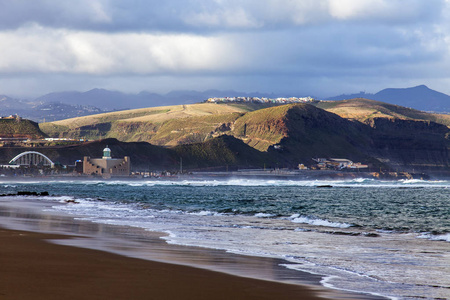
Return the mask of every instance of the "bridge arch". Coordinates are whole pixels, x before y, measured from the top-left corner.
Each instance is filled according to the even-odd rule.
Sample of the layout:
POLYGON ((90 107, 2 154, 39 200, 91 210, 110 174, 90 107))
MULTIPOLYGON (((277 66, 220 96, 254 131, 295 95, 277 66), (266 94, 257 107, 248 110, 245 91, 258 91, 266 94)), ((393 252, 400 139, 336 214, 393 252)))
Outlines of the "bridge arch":
POLYGON ((54 164, 48 157, 41 153, 34 151, 26 151, 14 157, 8 164, 23 165, 29 166, 32 165, 38 166, 38 165, 55 167, 54 166, 54 164))

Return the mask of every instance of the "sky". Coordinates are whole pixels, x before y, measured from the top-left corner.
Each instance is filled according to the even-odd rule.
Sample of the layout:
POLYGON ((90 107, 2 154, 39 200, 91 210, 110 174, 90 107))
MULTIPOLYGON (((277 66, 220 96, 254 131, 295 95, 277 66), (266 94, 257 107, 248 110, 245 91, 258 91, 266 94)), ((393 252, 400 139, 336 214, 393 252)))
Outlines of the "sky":
POLYGON ((19 97, 36 97, 50 92, 67 91, 85 91, 95 88, 102 88, 130 93, 145 91, 164 93, 174 90, 193 90, 202 91, 212 89, 284 94, 288 96, 311 96, 321 98, 363 91, 373 93, 385 88, 403 88, 424 84, 433 89, 450 94, 450 2, 446 0, 164 0, 0 0, 0 94, 19 97))

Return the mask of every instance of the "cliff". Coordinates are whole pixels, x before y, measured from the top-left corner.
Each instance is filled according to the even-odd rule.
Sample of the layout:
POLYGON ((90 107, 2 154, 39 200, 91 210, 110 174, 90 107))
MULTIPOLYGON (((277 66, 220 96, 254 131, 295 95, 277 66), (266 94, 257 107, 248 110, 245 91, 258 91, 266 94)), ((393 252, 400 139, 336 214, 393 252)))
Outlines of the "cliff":
POLYGON ((148 160, 153 162, 157 156, 148 155, 143 153, 162 153, 160 165, 168 164, 177 165, 182 156, 185 165, 194 168, 215 166, 288 167, 293 168, 302 163, 308 166, 313 163, 312 158, 322 157, 335 158, 345 158, 364 163, 378 169, 405 170, 445 169, 449 167, 448 138, 449 129, 445 124, 449 119, 444 115, 438 116, 375 101, 360 99, 343 103, 326 102, 321 104, 326 110, 307 104, 292 104, 273 107, 246 112, 242 106, 238 108, 219 104, 159 108, 102 115, 47 124, 45 128, 53 128, 54 132, 60 130, 60 136, 84 136, 110 137, 125 141, 133 141, 127 150, 142 153, 137 156, 135 162, 148 160), (153 148, 157 145, 169 148, 153 148), (139 144, 137 141, 152 143, 139 144), (135 150, 131 145, 136 145, 135 150))
POLYGON ((367 150, 371 155, 389 165, 394 169, 398 168, 403 169, 407 166, 409 170, 424 170, 431 169, 448 168, 449 164, 449 157, 448 148, 450 144, 448 139, 449 127, 429 121, 419 121, 395 119, 375 118, 369 123, 373 129, 372 136, 372 145, 367 150))

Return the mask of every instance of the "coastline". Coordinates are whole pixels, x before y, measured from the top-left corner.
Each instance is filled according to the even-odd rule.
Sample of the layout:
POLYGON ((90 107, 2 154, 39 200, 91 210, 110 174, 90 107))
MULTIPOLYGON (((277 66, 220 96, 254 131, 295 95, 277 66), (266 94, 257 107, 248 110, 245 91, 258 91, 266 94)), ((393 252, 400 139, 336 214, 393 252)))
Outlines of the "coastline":
POLYGON ((1 276, 0 287, 0 299, 191 299, 290 299, 294 298, 315 300, 320 298, 309 288, 292 284, 286 284, 241 277, 179 265, 136 259, 96 250, 52 244, 43 240, 64 238, 57 235, 0 229, 0 238, 3 245, 0 249, 1 276))
POLYGON ((0 204, 1 217, 0 222, 0 237, 2 246, 0 250, 1 269, 0 299, 81 299, 98 299, 107 297, 117 299, 147 299, 151 297, 158 299, 286 299, 381 299, 374 296, 345 293, 335 290, 329 290, 319 285, 319 276, 285 269, 279 265, 281 261, 269 258, 249 257, 227 253, 223 251, 183 246, 169 245, 152 232, 147 238, 140 235, 133 236, 137 230, 118 226, 102 225, 76 220, 70 217, 46 214, 26 205, 19 206, 14 214, 0 204), (154 257, 142 260, 142 249, 146 254, 151 253, 154 257), (122 239, 125 235, 132 238, 129 244, 122 239), (262 270, 266 270, 267 274, 254 275, 262 270), (105 252, 105 245, 109 246, 111 251, 105 252), (115 234, 120 240, 111 239, 115 234), (278 276, 275 270, 282 271, 278 276), (44 240, 53 240, 52 244, 44 240), (296 274, 290 278, 289 273, 296 274))

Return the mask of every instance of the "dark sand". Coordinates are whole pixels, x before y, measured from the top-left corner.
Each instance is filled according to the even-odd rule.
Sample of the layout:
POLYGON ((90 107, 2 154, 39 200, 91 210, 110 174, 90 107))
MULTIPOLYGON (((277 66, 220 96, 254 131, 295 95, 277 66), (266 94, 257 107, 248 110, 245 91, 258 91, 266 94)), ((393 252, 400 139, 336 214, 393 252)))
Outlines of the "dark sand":
POLYGON ((163 234, 130 227, 100 224, 77 220, 72 217, 44 212, 42 202, 4 198, 0 205, 0 300, 9 299, 198 299, 234 299, 366 299, 379 300, 384 298, 327 289, 319 285, 322 276, 288 269, 279 265, 288 262, 278 259, 238 255, 219 250, 174 245, 170 245, 160 238, 163 234))
POLYGON ((43 239, 61 239, 69 237, 23 231, 0 229, 0 299, 209 299, 324 299, 317 297, 309 287, 240 277, 203 269, 131 258, 101 251, 53 244, 43 239))

